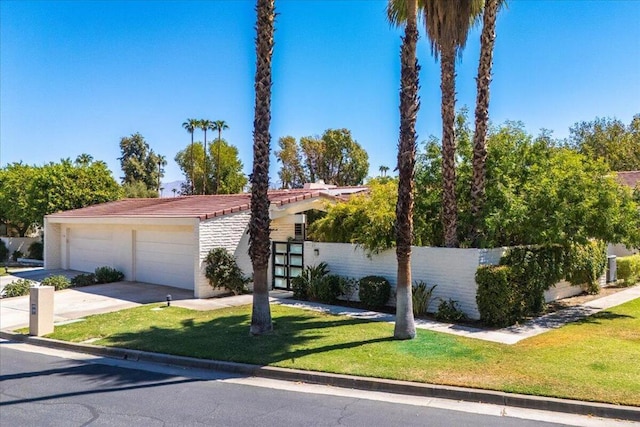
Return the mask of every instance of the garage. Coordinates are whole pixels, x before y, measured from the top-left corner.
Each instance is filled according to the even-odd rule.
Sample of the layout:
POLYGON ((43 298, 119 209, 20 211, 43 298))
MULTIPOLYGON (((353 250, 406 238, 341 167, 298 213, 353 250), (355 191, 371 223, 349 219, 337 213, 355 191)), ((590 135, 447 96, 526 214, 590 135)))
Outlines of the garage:
POLYGON ((104 266, 111 266, 112 262, 112 245, 113 235, 111 231, 107 229, 94 228, 88 227, 76 227, 67 229, 68 249, 68 261, 69 269, 78 271, 93 272, 97 267, 104 266))
MULTIPOLYGON (((196 298, 206 298, 227 292, 211 286, 205 275, 205 259, 212 248, 224 248, 234 255, 245 276, 252 276, 252 265, 248 253, 248 238, 247 229, 250 219, 250 194, 190 196, 168 198, 126 199, 50 214, 45 217, 44 262, 46 269, 69 269, 90 272, 101 266, 108 266, 123 272, 125 280, 192 290, 196 298)), ((304 216, 296 215, 310 209, 323 209, 327 200, 333 200, 333 196, 316 189, 277 190, 269 193, 273 237, 283 241, 296 238, 296 225, 304 216)))
POLYGON ((135 236, 134 271, 135 281, 165 285, 188 289, 193 289, 194 273, 194 243, 193 232, 158 230, 135 230, 135 236))

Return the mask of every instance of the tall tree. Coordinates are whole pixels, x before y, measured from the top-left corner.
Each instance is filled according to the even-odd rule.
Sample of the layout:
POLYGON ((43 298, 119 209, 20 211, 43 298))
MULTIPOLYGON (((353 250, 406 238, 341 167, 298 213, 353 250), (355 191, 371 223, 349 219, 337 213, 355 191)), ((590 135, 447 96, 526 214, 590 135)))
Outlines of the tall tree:
MULTIPOLYGON (((213 121, 212 128, 218 132, 218 142, 222 141, 221 140, 221 135, 222 131, 230 128, 224 120, 217 120, 213 121)), ((220 174, 219 175, 220 169, 220 150, 221 144, 218 144, 218 148, 216 158, 217 159, 216 164, 216 174, 215 187, 214 194, 218 194, 219 190, 220 174)))
POLYGON ((485 190, 486 164, 487 153, 486 148, 487 132, 489 121, 489 109, 490 85, 492 78, 492 72, 494 45, 496 34, 496 20, 499 9, 505 0, 485 0, 483 15, 478 73, 476 78, 477 92, 475 115, 475 127, 473 147, 473 174, 471 190, 471 203, 472 225, 469 239, 476 248, 479 242, 480 223, 486 194, 485 190))
POLYGON ((198 127, 203 131, 204 135, 204 152, 203 175, 203 185, 204 183, 202 194, 206 194, 208 172, 207 161, 207 131, 213 129, 213 121, 206 119, 202 119, 198 121, 198 127))
MULTIPOLYGON (((190 153, 193 153, 194 136, 194 132, 198 125, 198 120, 189 118, 181 125, 191 134, 191 148, 190 153)), ((193 174, 194 169, 194 159, 192 154, 190 158, 191 166, 190 171, 193 173, 190 176, 191 188, 191 194, 195 194, 194 189, 194 178, 193 174)))
POLYGON ((278 173, 281 183, 281 189, 302 188, 306 180, 299 148, 296 139, 291 136, 280 137, 278 143, 280 150, 276 151, 275 155, 278 162, 282 163, 281 167, 278 173))
POLYGON ((640 114, 636 114, 627 127, 619 119, 603 118, 597 118, 593 121, 576 123, 570 130, 569 146, 581 153, 593 158, 600 158, 607 162, 613 171, 625 171, 640 170, 640 114))
POLYGON ((404 25, 405 32, 402 43, 401 52, 400 115, 400 123, 397 162, 399 174, 395 229, 397 268, 396 301, 396 319, 394 333, 395 339, 412 339, 416 336, 412 299, 411 248, 413 238, 414 178, 416 151, 416 135, 415 126, 419 103, 418 91, 419 87, 419 68, 416 55, 416 47, 418 38, 417 19, 418 7, 417 0, 389 0, 387 11, 390 22, 396 25, 404 25), (398 9, 403 10, 403 14, 399 13, 398 9))
POLYGON ((389 170, 389 167, 384 165, 380 165, 382 166, 379 166, 379 170, 381 178, 382 177, 386 177, 389 170))
POLYGON ((159 162, 166 164, 162 156, 157 155, 150 147, 141 134, 135 133, 128 137, 121 138, 120 145, 122 156, 119 158, 124 175, 122 178, 122 184, 132 184, 138 182, 143 182, 148 190, 158 191, 158 181, 163 175, 163 169, 158 167, 159 162))
POLYGON ((273 330, 269 301, 267 274, 270 254, 270 226, 268 193, 269 181, 270 128, 271 114, 272 60, 275 26, 275 0, 257 0, 256 5, 257 20, 256 25, 256 67, 254 88, 255 94, 253 143, 253 166, 251 178, 251 217, 249 225, 249 253, 253 266, 254 287, 250 333, 255 336, 268 333, 273 330))
POLYGON ((441 90, 442 94, 441 111, 443 126, 442 134, 443 206, 443 213, 442 217, 445 236, 445 246, 454 247, 458 246, 457 229, 457 208, 455 188, 456 179, 455 158, 456 147, 455 134, 455 65, 456 57, 460 55, 466 44, 468 33, 474 18, 478 15, 482 4, 481 0, 433 0, 424 2, 424 18, 427 35, 430 41, 432 53, 437 60, 440 56, 441 76, 441 90))

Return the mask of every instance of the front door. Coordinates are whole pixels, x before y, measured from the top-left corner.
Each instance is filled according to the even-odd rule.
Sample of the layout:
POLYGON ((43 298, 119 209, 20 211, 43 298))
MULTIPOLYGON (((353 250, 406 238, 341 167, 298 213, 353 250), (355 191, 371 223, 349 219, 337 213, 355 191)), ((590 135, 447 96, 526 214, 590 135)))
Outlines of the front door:
POLYGON ((303 266, 303 242, 290 241, 288 242, 273 242, 272 252, 273 256, 273 288, 291 290, 291 279, 302 274, 303 266))

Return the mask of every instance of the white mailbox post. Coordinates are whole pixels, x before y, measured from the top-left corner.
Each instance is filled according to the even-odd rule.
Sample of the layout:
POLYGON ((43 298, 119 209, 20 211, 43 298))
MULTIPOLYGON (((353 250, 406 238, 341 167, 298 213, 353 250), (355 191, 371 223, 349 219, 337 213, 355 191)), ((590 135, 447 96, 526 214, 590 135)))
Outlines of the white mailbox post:
POLYGON ((54 287, 50 286, 35 286, 30 288, 30 311, 29 334, 35 336, 42 336, 54 332, 54 319, 53 313, 54 303, 54 287))

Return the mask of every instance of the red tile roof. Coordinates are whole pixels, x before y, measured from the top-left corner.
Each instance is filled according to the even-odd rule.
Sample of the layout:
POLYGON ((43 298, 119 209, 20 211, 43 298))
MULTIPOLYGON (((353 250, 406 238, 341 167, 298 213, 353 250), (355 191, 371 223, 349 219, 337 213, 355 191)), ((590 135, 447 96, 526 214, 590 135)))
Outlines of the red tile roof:
MULTIPOLYGON (((107 217, 143 217, 166 218, 198 218, 202 220, 247 210, 250 208, 250 194, 235 194, 229 195, 187 196, 183 197, 163 198, 126 199, 100 204, 78 209, 60 212, 48 216, 54 218, 84 218, 107 217)), ((279 206, 317 197, 336 198, 322 191, 301 189, 299 190, 278 190, 269 192, 270 202, 274 205, 279 206)))
POLYGON ((640 171, 618 171, 617 174, 617 178, 619 182, 632 188, 632 189, 640 185, 640 171))

